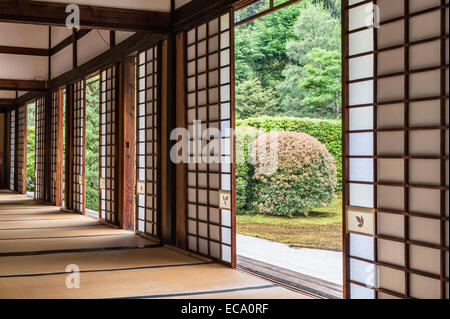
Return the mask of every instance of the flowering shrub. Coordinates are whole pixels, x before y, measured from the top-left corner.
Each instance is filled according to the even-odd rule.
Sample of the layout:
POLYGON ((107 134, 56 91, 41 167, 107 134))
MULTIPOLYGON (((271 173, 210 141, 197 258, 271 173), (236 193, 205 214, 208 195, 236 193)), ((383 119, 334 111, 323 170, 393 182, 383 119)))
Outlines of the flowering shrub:
POLYGON ((312 208, 330 203, 333 197, 337 182, 337 173, 333 158, 324 145, 315 138, 304 133, 292 132, 263 133, 254 141, 251 152, 252 161, 255 166, 254 177, 258 183, 255 188, 255 199, 259 213, 282 216, 307 216, 312 208))

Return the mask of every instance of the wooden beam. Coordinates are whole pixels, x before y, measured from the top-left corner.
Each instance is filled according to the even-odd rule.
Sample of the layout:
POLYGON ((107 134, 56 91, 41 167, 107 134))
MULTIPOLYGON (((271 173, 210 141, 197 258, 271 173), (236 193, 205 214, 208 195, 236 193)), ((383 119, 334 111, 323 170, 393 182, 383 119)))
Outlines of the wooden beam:
POLYGON ((50 53, 48 49, 34 48, 21 47, 9 46, 0 46, 0 54, 8 54, 19 55, 40 56, 48 56, 51 54, 50 53))
POLYGON ((14 106, 16 104, 16 100, 14 99, 12 99, 0 98, 0 107, 5 107, 14 106))
POLYGON ((130 57, 125 59, 120 63, 118 63, 118 73, 119 77, 118 86, 118 100, 116 112, 116 120, 118 131, 116 135, 117 155, 117 166, 118 220, 120 228, 130 230, 134 230, 134 202, 135 178, 134 174, 135 154, 135 82, 136 77, 134 58, 130 57))
POLYGON ((47 81, 27 80, 18 80, 4 79, 0 79, 0 89, 3 90, 26 91, 46 91, 48 90, 48 86, 47 81))
MULTIPOLYGON (((161 32, 168 32, 170 29, 170 13, 128 9, 111 8, 87 5, 78 5, 80 12, 80 28, 92 28, 113 30, 134 31, 161 32)), ((69 15, 66 11, 67 4, 60 3, 29 1, 23 1, 19 4, 16 0, 2 0, 0 3, 0 22, 41 24, 57 26, 66 26, 66 19, 69 15)))
MULTIPOLYGON (((187 249, 186 234, 186 196, 187 192, 186 181, 185 164, 181 162, 176 165, 176 246, 182 249, 187 249)), ((186 128, 185 115, 185 70, 184 41, 184 32, 179 32, 176 37, 176 84, 177 82, 176 91, 176 119, 177 127, 182 128, 186 128)))

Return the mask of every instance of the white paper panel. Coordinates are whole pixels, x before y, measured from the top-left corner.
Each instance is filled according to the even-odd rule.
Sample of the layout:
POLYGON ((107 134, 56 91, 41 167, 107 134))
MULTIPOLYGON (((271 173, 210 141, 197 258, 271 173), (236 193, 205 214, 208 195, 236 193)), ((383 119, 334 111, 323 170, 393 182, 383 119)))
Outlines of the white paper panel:
POLYGON ((377 191, 377 196, 378 208, 389 210, 395 210, 400 211, 404 210, 404 188, 402 187, 382 186, 378 186, 377 191))
POLYGON ((441 118, 440 110, 441 106, 439 100, 433 100, 431 101, 416 102, 410 103, 409 109, 409 126, 414 127, 435 126, 440 125, 440 116, 441 118))
POLYGON ((377 147, 378 155, 404 155, 404 133, 400 131, 395 132, 379 132, 377 135, 377 147))
POLYGON ((365 55, 360 57, 349 59, 349 80, 361 79, 364 78, 373 77, 374 60, 374 56, 375 55, 371 54, 369 55, 365 55))
POLYGON ((373 208, 373 185, 357 184, 350 183, 349 187, 350 191, 350 205, 354 206, 358 206, 370 208, 373 208))
POLYGON ((365 155, 369 156, 373 155, 373 133, 353 133, 349 134, 349 151, 350 155, 365 155))
POLYGON ((373 81, 366 81, 362 82, 358 82, 349 84, 349 93, 350 99, 349 104, 352 105, 364 104, 373 103, 373 81))
POLYGON ((404 97, 404 76, 396 76, 394 77, 382 78, 378 80, 378 102, 382 102, 402 100, 404 97))
POLYGON ((377 216, 378 216, 377 220, 378 224, 378 234, 389 236, 393 236, 399 238, 404 238, 404 216, 397 214, 382 213, 378 213, 377 216))
POLYGON ((349 10, 349 24, 348 29, 351 30, 358 29, 364 27, 366 27, 368 14, 373 11, 373 5, 372 3, 368 3, 356 7, 349 10))
POLYGON ((378 242, 378 261, 389 263, 400 266, 404 266, 404 250, 405 244, 389 240, 379 239, 378 242))
POLYGON ((367 107, 361 107, 353 108, 349 109, 349 130, 358 130, 373 129, 373 109, 372 105, 367 107))
POLYGON ((435 40, 437 41, 428 42, 416 45, 411 46, 409 49, 409 56, 410 68, 411 70, 439 66, 440 64, 440 40, 435 40))
POLYGON ((378 268, 379 287, 400 293, 404 293, 405 285, 405 273, 402 271, 386 267, 380 266, 378 268))
POLYGON ((440 169, 440 160, 417 159, 413 159, 409 161, 409 180, 410 184, 436 185, 440 185, 440 178, 441 174, 440 169))
POLYGON ((377 168, 378 166, 377 172, 378 182, 400 183, 404 183, 404 159, 377 159, 377 168))
POLYGON ((440 155, 440 134, 439 130, 424 130, 420 131, 410 131, 409 142, 410 154, 413 155, 426 155, 424 156, 440 155))
POLYGON ((412 240, 434 244, 440 244, 440 221, 434 219, 415 217, 409 217, 409 238, 412 240))
POLYGON ((373 237, 357 234, 351 233, 350 236, 350 254, 351 256, 363 258, 369 260, 374 260, 374 242, 373 237))
POLYGON ((383 0, 377 0, 376 2, 379 7, 380 21, 385 21, 394 18, 398 17, 403 16, 404 12, 404 5, 403 1, 383 0))
POLYGON ((377 56, 378 60, 377 69, 378 67, 378 75, 390 74, 398 72, 404 72, 404 48, 397 49, 379 52, 377 56))
POLYGON ((440 5, 442 1, 438 0, 409 0, 409 12, 412 13, 435 7, 440 5))
POLYGON ((393 22, 386 24, 382 24, 378 30, 377 28, 378 34, 378 49, 389 47, 396 45, 403 44, 404 42, 404 20, 393 22))
POLYGON ((382 129, 387 128, 400 128, 404 127, 404 104, 392 104, 388 105, 379 105, 377 112, 377 124, 378 128, 382 129))
POLYGON ((416 16, 410 18, 409 22, 409 26, 410 30, 409 33, 410 37, 410 41, 415 41, 432 38, 440 35, 440 25, 441 21, 440 16, 440 11, 439 10, 416 16))
POLYGON ((350 180, 353 181, 361 181, 370 182, 374 181, 373 170, 373 159, 350 159, 350 164, 349 162, 350 170, 350 180))
POLYGON ((440 299, 440 282, 439 280, 426 277, 419 275, 414 274, 410 274, 410 295, 415 298, 428 299, 440 299))
POLYGON ((375 268, 374 264, 370 263, 368 263, 358 260, 354 259, 350 259, 350 279, 367 285, 370 286, 374 286, 375 268))
POLYGON ((440 191, 432 189, 410 188, 409 191, 409 204, 411 212, 431 214, 432 215, 440 215, 440 191))
POLYGON ((374 290, 366 288, 365 287, 353 284, 351 284, 350 287, 350 295, 352 299, 374 299, 375 295, 374 290))
POLYGON ((440 95, 440 70, 433 71, 416 73, 410 75, 410 89, 409 93, 411 98, 435 97, 440 95))
POLYGON ((371 51, 374 49, 373 42, 373 31, 372 29, 369 29, 365 30, 349 34, 349 54, 352 55, 371 51))
POLYGON ((410 263, 410 268, 427 272, 429 273, 438 274, 440 273, 440 252, 438 249, 434 249, 415 245, 410 245, 409 247, 410 259, 409 257, 410 263))

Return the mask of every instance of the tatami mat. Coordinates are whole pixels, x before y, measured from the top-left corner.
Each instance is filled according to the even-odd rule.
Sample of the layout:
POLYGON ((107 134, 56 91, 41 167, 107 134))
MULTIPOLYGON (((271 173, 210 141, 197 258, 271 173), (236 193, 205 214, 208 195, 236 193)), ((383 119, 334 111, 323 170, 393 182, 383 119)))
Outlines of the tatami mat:
POLYGON ((18 215, 14 207, 3 209, 2 200, 4 196, 16 198, 21 211, 25 209, 20 197, 6 192, 0 192, 0 298, 171 298, 309 298, 308 296, 277 286, 268 281, 228 267, 189 256, 136 235, 132 232, 115 229, 100 224, 95 220, 83 216, 56 211, 52 214, 39 212, 42 205, 34 202, 38 208, 32 215, 18 215), (69 275, 66 271, 67 265, 77 265, 80 270, 80 288, 66 288, 66 280, 69 275))

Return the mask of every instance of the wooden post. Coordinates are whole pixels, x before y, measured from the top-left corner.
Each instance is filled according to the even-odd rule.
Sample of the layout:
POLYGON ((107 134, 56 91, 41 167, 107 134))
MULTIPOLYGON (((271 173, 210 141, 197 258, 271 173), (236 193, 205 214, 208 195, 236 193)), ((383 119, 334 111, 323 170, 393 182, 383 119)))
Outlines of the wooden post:
MULTIPOLYGON (((186 195, 187 191, 186 187, 185 164, 183 163, 176 164, 176 246, 183 249, 187 249, 186 238, 186 195)), ((186 126, 185 121, 185 78, 184 74, 185 70, 185 58, 184 54, 185 42, 184 32, 179 32, 176 37, 176 123, 177 127, 182 128, 186 126)))
POLYGON ((55 206, 62 206, 62 178, 63 144, 63 139, 62 141, 63 133, 63 101, 64 97, 62 87, 58 91, 57 114, 56 137, 56 195, 55 206))
POLYGON ((117 207, 116 211, 118 215, 116 219, 121 229, 134 230, 134 198, 135 182, 134 178, 135 140, 135 66, 134 57, 130 57, 117 64, 116 75, 118 75, 116 85, 118 96, 116 108, 116 162, 116 175, 117 187, 116 189, 117 207))
POLYGON ((68 209, 72 209, 72 197, 73 175, 73 116, 73 91, 74 87, 72 83, 66 87, 66 110, 65 119, 66 123, 65 132, 65 171, 65 207, 68 209))

